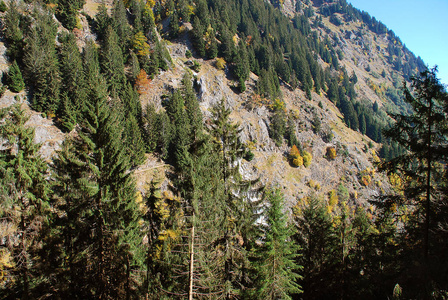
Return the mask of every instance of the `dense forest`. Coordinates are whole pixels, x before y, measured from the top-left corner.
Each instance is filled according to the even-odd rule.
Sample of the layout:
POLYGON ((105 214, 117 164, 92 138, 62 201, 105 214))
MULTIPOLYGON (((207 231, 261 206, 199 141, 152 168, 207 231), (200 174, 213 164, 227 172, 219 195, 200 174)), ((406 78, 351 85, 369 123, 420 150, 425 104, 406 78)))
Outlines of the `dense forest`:
MULTIPOLYGON (((27 89, 31 108, 54 121, 68 135, 61 148, 49 162, 39 155, 40 145, 34 143, 34 130, 25 125, 29 117, 20 103, 0 110, 0 299, 348 299, 425 298, 442 299, 448 297, 448 196, 447 185, 448 93, 437 77, 436 69, 428 69, 406 49, 390 46, 390 59, 409 81, 399 95, 391 91, 408 108, 406 113, 396 112, 385 121, 377 106, 358 101, 354 86, 358 79, 339 64, 339 55, 331 37, 319 38, 309 19, 315 12, 309 1, 297 1, 295 18, 289 19, 278 9, 283 3, 254 0, 221 0, 115 1, 111 9, 101 4, 95 17, 85 16, 96 38, 87 41, 80 51, 76 36, 83 0, 1 2, 3 32, 10 68, 3 78, 2 91, 9 90, 16 93, 27 89), (280 85, 293 89, 300 88, 310 100, 313 92, 323 94, 341 111, 347 126, 385 144, 380 170, 386 172, 393 187, 391 194, 372 199, 368 205, 350 202, 348 188, 341 184, 326 197, 313 193, 297 200, 291 210, 287 210, 281 186, 264 186, 258 179, 248 179, 241 174, 240 163, 254 156, 240 139, 240 125, 230 120, 231 111, 223 99, 212 108, 210 116, 205 117, 199 107, 196 82, 192 71, 186 67, 181 86, 162 99, 162 110, 153 105, 141 106, 139 93, 145 82, 170 68, 171 60, 165 40, 176 40, 186 29, 185 23, 192 23, 189 37, 195 49, 185 55, 203 59, 222 58, 240 92, 244 92, 251 71, 258 76, 255 92, 270 109, 272 127, 269 134, 278 146, 287 142, 291 148, 290 158, 293 164, 306 164, 310 157, 297 140, 290 118, 283 108, 280 85), (145 153, 154 153, 170 166, 168 187, 162 187, 162 178, 153 178, 144 194, 136 189, 134 169, 145 160, 145 153)), ((363 21, 374 33, 388 32, 393 45, 400 44, 399 39, 381 23, 343 1, 314 1, 324 16, 333 16, 332 23, 341 22, 337 14, 363 21)), ((328 159, 335 158, 332 149, 328 149, 328 159)), ((196 61, 192 68, 201 68, 196 61)))

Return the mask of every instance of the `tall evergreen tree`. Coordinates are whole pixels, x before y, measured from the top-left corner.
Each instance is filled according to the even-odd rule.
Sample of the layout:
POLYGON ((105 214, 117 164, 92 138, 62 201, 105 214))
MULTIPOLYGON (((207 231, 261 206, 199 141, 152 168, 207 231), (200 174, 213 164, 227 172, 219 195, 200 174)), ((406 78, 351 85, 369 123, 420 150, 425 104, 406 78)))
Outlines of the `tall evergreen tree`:
POLYGON ((77 135, 65 142, 55 161, 55 170, 58 177, 58 194, 61 199, 59 208, 63 213, 61 222, 68 225, 61 228, 62 233, 61 237, 66 249, 62 267, 65 272, 68 283, 66 287, 68 297, 129 299, 134 297, 140 284, 139 280, 143 265, 142 237, 139 226, 141 215, 136 199, 135 184, 131 176, 129 157, 121 145, 122 121, 118 114, 107 101, 107 95, 104 81, 99 81, 95 89, 91 88, 83 122, 77 135))
POLYGON ((335 285, 334 277, 335 267, 335 246, 337 242, 337 238, 334 232, 331 217, 323 203, 315 195, 311 195, 303 200, 303 203, 297 205, 294 209, 294 217, 297 234, 295 238, 297 244, 301 246, 297 264, 303 266, 302 279, 299 283, 303 289, 303 299, 314 299, 331 298, 337 296, 337 291, 334 289, 335 285), (325 281, 325 286, 321 285, 325 281))
POLYGON ((229 119, 231 110, 225 107, 225 103, 222 99, 219 104, 212 109, 212 121, 210 133, 216 144, 216 150, 221 156, 220 161, 221 177, 224 187, 221 225, 222 231, 217 237, 217 242, 222 248, 222 255, 219 260, 221 269, 217 275, 220 280, 219 285, 226 299, 234 299, 243 294, 252 283, 248 275, 250 267, 248 259, 248 252, 250 245, 250 241, 254 241, 255 222, 259 203, 256 199, 259 191, 253 188, 257 180, 251 181, 243 180, 239 171, 239 162, 245 152, 238 135, 240 131, 238 124, 232 124, 229 119))
POLYGON ((60 51, 61 88, 62 92, 66 94, 62 98, 62 105, 59 111, 60 115, 65 116, 66 120, 74 120, 74 122, 68 122, 61 125, 68 131, 71 131, 79 118, 84 108, 84 103, 86 96, 85 76, 83 67, 81 54, 76 43, 75 35, 71 34, 64 34, 59 37, 61 44, 60 51), (64 103, 64 101, 69 101, 69 103, 64 103))
POLYGON ((263 223, 263 237, 261 246, 257 251, 257 272, 259 276, 256 281, 257 289, 255 292, 257 299, 291 299, 291 294, 298 294, 301 292, 300 287, 297 282, 300 277, 299 272, 301 267, 296 264, 299 247, 292 238, 293 232, 292 228, 287 222, 283 209, 284 198, 279 189, 267 190, 265 197, 268 205, 265 215, 265 223, 263 223))
POLYGON ((13 61, 18 60, 20 61, 23 55, 24 41, 24 35, 21 28, 21 16, 18 10, 17 3, 14 1, 10 1, 8 10, 4 18, 4 35, 8 45, 7 52, 9 59, 13 61))
POLYGON ((117 97, 119 92, 124 88, 126 79, 124 69, 123 56, 121 48, 120 50, 119 38, 112 26, 108 26, 106 30, 104 40, 104 44, 101 50, 101 71, 105 78, 108 85, 108 89, 112 97, 117 97))
POLYGON ((10 222, 9 233, 3 241, 4 245, 11 256, 13 268, 10 275, 9 281, 2 293, 4 297, 28 299, 37 298, 44 294, 46 280, 45 275, 43 258, 40 254, 44 238, 44 232, 47 227, 50 213, 48 175, 48 166, 38 153, 41 145, 34 143, 34 129, 24 126, 29 118, 18 103, 14 106, 0 111, 0 137, 3 141, 0 153, 0 217, 10 222))
POLYGON ((415 204, 416 208, 415 214, 419 215, 418 220, 422 222, 423 232, 422 241, 423 256, 427 259, 430 251, 430 239, 431 215, 433 214, 432 197, 437 191, 438 187, 434 179, 437 175, 435 163, 446 154, 446 114, 443 110, 448 100, 448 94, 436 76, 437 68, 421 72, 419 77, 413 78, 412 85, 414 94, 404 85, 404 100, 412 106, 413 112, 409 115, 391 115, 397 122, 384 133, 408 151, 404 154, 382 165, 381 169, 396 172, 413 180, 407 180, 404 202, 415 204))
POLYGON ((118 37, 118 45, 122 51, 122 55, 126 53, 127 51, 131 34, 131 29, 128 22, 126 8, 123 1, 115 0, 113 6, 111 19, 114 31, 115 31, 118 37))
POLYGON ((60 77, 55 44, 55 40, 57 32, 57 27, 51 14, 43 9, 36 8, 33 12, 35 20, 35 23, 29 26, 25 40, 26 43, 23 60, 24 64, 24 75, 32 89, 32 96, 31 105, 35 110, 52 114, 55 114, 59 106, 60 77))

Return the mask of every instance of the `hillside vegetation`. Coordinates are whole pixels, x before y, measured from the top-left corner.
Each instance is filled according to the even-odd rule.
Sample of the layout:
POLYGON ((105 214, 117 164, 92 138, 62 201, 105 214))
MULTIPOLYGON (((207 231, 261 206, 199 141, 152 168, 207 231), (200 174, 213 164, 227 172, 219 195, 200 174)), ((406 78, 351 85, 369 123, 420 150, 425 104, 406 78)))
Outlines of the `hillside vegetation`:
POLYGON ((341 0, 300 1, 220 0, 113 1, 51 0, 0 2, 3 29, 0 50, 0 67, 3 72, 0 106, 0 299, 317 299, 448 298, 446 170, 448 94, 438 80, 435 69, 427 69, 422 59, 413 55, 385 25, 341 0))

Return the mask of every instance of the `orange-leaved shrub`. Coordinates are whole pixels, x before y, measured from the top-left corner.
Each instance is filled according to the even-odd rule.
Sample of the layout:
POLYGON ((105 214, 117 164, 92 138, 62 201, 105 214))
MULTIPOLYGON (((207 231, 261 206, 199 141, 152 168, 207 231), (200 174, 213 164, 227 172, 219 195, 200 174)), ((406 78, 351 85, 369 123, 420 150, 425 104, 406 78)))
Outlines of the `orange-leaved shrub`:
POLYGON ((336 149, 333 147, 327 147, 326 150, 326 157, 329 159, 334 160, 337 156, 336 149))
POLYGON ((298 149, 296 145, 293 145, 290 151, 289 155, 289 159, 290 159, 293 166, 298 167, 303 165, 304 161, 302 155, 301 157, 300 152, 298 149))
POLYGON ((140 94, 148 93, 150 80, 148 78, 147 73, 142 68, 137 76, 135 84, 135 88, 136 88, 138 93, 140 94))

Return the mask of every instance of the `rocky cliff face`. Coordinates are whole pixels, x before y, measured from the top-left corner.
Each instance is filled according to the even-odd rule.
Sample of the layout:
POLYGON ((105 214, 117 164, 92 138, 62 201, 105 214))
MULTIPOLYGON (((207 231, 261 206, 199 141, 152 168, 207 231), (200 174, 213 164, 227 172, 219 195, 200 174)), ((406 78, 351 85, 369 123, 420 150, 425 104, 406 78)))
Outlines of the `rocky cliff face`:
MULTIPOLYGON (((294 112, 295 118, 294 122, 298 139, 306 151, 312 154, 312 164, 308 167, 292 167, 288 160, 289 147, 285 144, 278 148, 269 136, 271 112, 268 107, 256 104, 254 90, 257 77, 253 73, 247 84, 247 90, 243 93, 238 93, 229 71, 216 69, 216 60, 197 60, 201 65, 200 72, 193 72, 196 79, 197 95, 205 120, 210 116, 209 109, 223 98, 232 111, 232 120, 242 127, 241 140, 250 148, 255 155, 253 160, 249 162, 244 159, 241 163, 241 170, 244 176, 251 178, 259 177, 264 184, 278 186, 282 188, 290 206, 298 199, 312 193, 321 194, 326 197, 331 190, 337 190, 340 184, 348 189, 352 201, 357 203, 365 201, 384 192, 389 186, 384 175, 375 173, 374 163, 378 158, 375 151, 380 147, 366 136, 347 128, 338 109, 323 94, 319 95, 313 92, 312 100, 308 100, 303 92, 298 89, 293 91, 285 84, 280 86, 287 111, 294 112), (335 147, 338 154, 334 160, 325 158, 327 147, 335 147), (321 122, 321 133, 313 132, 313 119, 316 114, 321 122)), ((141 97, 143 106, 151 102, 161 109, 161 97, 171 90, 180 87, 183 73, 190 59, 185 57, 185 51, 189 48, 185 35, 167 46, 173 60, 173 64, 169 71, 163 72, 151 81, 149 91, 141 97)))

